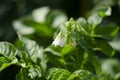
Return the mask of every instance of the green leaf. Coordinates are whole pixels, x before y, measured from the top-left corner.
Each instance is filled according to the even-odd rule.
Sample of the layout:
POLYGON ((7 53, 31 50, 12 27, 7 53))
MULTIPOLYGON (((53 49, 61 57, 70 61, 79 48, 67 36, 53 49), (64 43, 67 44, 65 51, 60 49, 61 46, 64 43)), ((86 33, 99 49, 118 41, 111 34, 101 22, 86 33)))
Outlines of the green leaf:
POLYGON ((114 76, 114 78, 115 80, 119 80, 120 78, 120 72, 118 73, 114 76))
POLYGON ((1 71, 13 64, 16 64, 18 61, 16 58, 12 60, 8 60, 10 59, 4 57, 0 57, 0 71, 1 71))
MULTIPOLYGON (((102 59, 101 61, 102 65, 101 63, 102 67, 101 66, 102 70, 102 74, 107 75, 109 75, 111 78, 120 72, 120 66, 119 68, 120 64, 119 60, 118 60, 114 58, 112 59, 102 59)), ((116 78, 115 80, 117 80, 116 78)), ((116 75, 116 77, 117 77, 117 76, 116 75)))
POLYGON ((13 22, 13 26, 16 31, 23 35, 29 35, 34 33, 35 31, 35 29, 33 27, 25 25, 22 21, 18 20, 17 20, 13 22))
POLYGON ((102 9, 98 11, 99 15, 102 17, 110 16, 111 14, 111 10, 112 12, 111 7, 103 7, 105 8, 100 8, 102 9))
MULTIPOLYGON (((96 71, 94 72, 93 70, 93 72, 97 74, 97 76, 101 75, 101 65, 100 60, 95 54, 91 53, 89 53, 89 56, 88 61, 93 67, 90 68, 94 68, 92 69, 96 71)), ((86 62, 86 66, 87 68, 85 69, 90 69, 87 67, 89 67, 87 63, 86 62)), ((92 72, 92 71, 91 71, 91 72, 92 72)))
POLYGON ((62 48, 61 53, 62 55, 66 55, 73 51, 74 49, 75 48, 69 45, 66 45, 62 48))
POLYGON ((67 80, 67 78, 72 74, 70 72, 64 69, 56 68, 51 68, 49 71, 48 80, 67 80))
POLYGON ((63 56, 60 52, 59 50, 62 49, 60 47, 51 46, 47 47, 44 51, 46 55, 47 53, 47 58, 48 62, 47 63, 49 64, 48 67, 57 66, 63 66, 65 61, 64 62, 63 56))
POLYGON ((108 26, 105 26, 101 27, 97 27, 95 30, 95 35, 94 36, 102 37, 103 38, 107 39, 111 39, 116 36, 117 32, 118 34, 119 27, 108 26))
POLYGON ((90 17, 89 16, 87 20, 91 27, 92 25, 93 27, 94 28, 102 22, 102 18, 107 17, 105 16, 110 16, 111 14, 111 8, 109 7, 103 7, 105 8, 100 8, 102 9, 98 10, 98 14, 97 12, 92 14, 90 17))
POLYGON ((48 47, 43 51, 45 52, 49 52, 56 56, 62 57, 62 55, 61 54, 50 47, 48 47))
POLYGON ((83 18, 81 17, 77 19, 77 24, 78 22, 81 26, 85 27, 87 23, 87 21, 83 18))
POLYGON ((27 53, 28 57, 26 58, 29 58, 35 63, 39 65, 41 65, 41 67, 43 70, 43 72, 46 68, 46 61, 47 63, 46 54, 45 56, 43 48, 38 45, 35 41, 28 39, 19 35, 19 39, 23 42, 25 51, 27 53))
POLYGON ((45 22, 47 14, 49 13, 50 9, 49 7, 43 7, 33 10, 32 15, 33 18, 35 22, 40 23, 41 23, 45 22))
POLYGON ((41 74, 41 70, 40 66, 36 65, 28 65, 27 67, 23 68, 21 68, 20 72, 17 74, 16 79, 17 80, 36 80, 36 79, 41 77, 42 75, 41 74))
POLYGON ((52 11, 47 17, 47 19, 50 19, 51 17, 52 22, 52 26, 56 28, 58 27, 62 27, 60 26, 62 25, 66 22, 68 18, 67 17, 63 12, 56 10, 57 11, 52 11), (52 21, 52 19, 53 19, 53 20, 52 21))
POLYGON ((51 68, 49 71, 48 77, 47 80, 95 80, 95 78, 89 71, 85 70, 78 70, 72 73, 72 74, 68 71, 64 69, 56 68, 51 68))
POLYGON ((7 42, 0 42, 0 56, 1 54, 0 61, 0 71, 4 70, 5 68, 9 66, 18 62, 17 58, 15 57, 18 51, 17 50, 13 45, 7 42))
POLYGON ((34 65, 32 66, 30 66, 29 73, 28 74, 32 79, 37 77, 41 77, 41 70, 40 66, 34 65))
POLYGON ((74 72, 73 72, 69 78, 66 80, 95 80, 94 77, 89 71, 85 70, 78 70, 74 72))
POLYGON ((113 48, 114 49, 120 52, 120 38, 115 38, 115 39, 109 42, 109 43, 113 48))
POLYGON ((48 37, 52 37, 53 35, 53 30, 51 26, 47 24, 43 23, 39 24, 35 23, 36 24, 30 24, 35 27, 34 28, 37 34, 41 35, 39 36, 48 37))
POLYGON ((23 69, 23 67, 18 74, 16 76, 16 80, 33 80, 35 79, 31 79, 28 75, 28 73, 29 73, 27 69, 23 69))
POLYGON ((89 16, 87 20, 91 27, 92 26, 94 28, 99 24, 101 23, 102 19, 99 15, 98 13, 96 13, 92 14, 90 17, 89 16))
POLYGON ((108 44, 109 43, 104 40, 96 40, 94 46, 95 44, 95 48, 93 48, 93 50, 98 51, 100 51, 106 55, 111 57, 112 56, 116 53, 115 52, 113 48, 108 44))
POLYGON ((4 57, 14 58, 16 55, 18 51, 17 50, 13 45, 7 42, 0 42, 0 54, 6 56, 4 57))
POLYGON ((87 21, 83 18, 81 17, 79 18, 78 18, 76 22, 83 28, 84 28, 84 29, 87 33, 91 33, 90 32, 91 27, 89 26, 88 25, 87 21))
POLYGON ((47 14, 46 18, 46 22, 53 26, 54 27, 59 27, 66 22, 64 21, 67 21, 67 17, 64 12, 63 12, 59 10, 52 10, 47 14))
POLYGON ((85 35, 82 37, 83 36, 79 37, 79 43, 83 49, 89 52, 93 47, 93 43, 95 42, 93 42, 91 37, 89 36, 85 36, 85 35))

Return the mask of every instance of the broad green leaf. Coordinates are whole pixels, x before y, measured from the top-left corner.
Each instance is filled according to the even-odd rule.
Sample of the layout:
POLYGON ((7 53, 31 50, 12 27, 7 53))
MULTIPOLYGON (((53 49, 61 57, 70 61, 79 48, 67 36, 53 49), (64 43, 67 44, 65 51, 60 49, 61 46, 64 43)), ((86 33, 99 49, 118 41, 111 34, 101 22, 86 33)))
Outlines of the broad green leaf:
MULTIPOLYGON (((101 63, 102 67, 101 66, 102 69, 102 74, 107 75, 109 75, 111 78, 120 72, 120 64, 119 60, 112 58, 114 59, 104 59, 100 60, 102 61, 102 65, 101 63)), ((117 77, 117 76, 116 75, 116 77, 117 77)))
POLYGON ((30 67, 28 75, 29 76, 33 79, 37 77, 41 77, 41 70, 40 66, 34 65, 30 67))
POLYGON ((0 42, 0 56, 1 54, 0 61, 0 71, 4 70, 5 68, 13 64, 17 63, 17 61, 18 61, 16 57, 15 57, 18 51, 17 50, 13 45, 7 42, 0 42))
POLYGON ((57 68, 51 68, 49 71, 48 80, 67 80, 67 79, 71 74, 68 70, 57 68))
POLYGON ((46 18, 46 22, 53 26, 54 28, 58 27, 62 27, 60 26, 62 25, 66 22, 64 21, 67 21, 67 17, 64 12, 61 11, 57 9, 53 9, 55 10, 51 10, 47 15, 46 18))
POLYGON ((83 18, 81 17, 77 19, 77 23, 78 23, 83 27, 85 27, 87 23, 87 21, 83 18))
POLYGON ((40 66, 36 65, 28 65, 27 67, 23 68, 21 68, 20 72, 17 74, 16 79, 17 80, 36 80, 36 79, 41 77, 42 75, 41 74, 41 70, 40 66))
POLYGON ((61 11, 59 10, 50 10, 50 8, 48 7, 43 7, 33 10, 32 15, 33 18, 35 22, 40 23, 48 23, 54 27, 57 27, 64 23, 67 19, 66 15, 61 11))
POLYGON ((107 26, 109 27, 104 26, 102 27, 97 27, 95 30, 95 36, 101 37, 107 39, 111 39, 116 36, 117 32, 118 34, 119 27, 107 26))
POLYGON ((100 51, 106 55, 111 57, 112 56, 116 53, 115 52, 113 48, 108 44, 109 43, 104 40, 96 40, 94 46, 96 47, 92 49, 96 51, 100 51))
POLYGON ((102 9, 98 11, 99 15, 102 17, 110 16, 111 14, 111 10, 112 12, 111 7, 106 7, 104 8, 100 8, 102 9))
POLYGON ((74 49, 75 48, 69 45, 66 45, 62 48, 61 53, 62 55, 66 55, 73 51, 74 49))
POLYGON ((79 37, 79 43, 83 49, 89 52, 93 47, 93 43, 95 42, 93 42, 91 37, 89 36, 85 36, 85 35, 82 37, 83 36, 79 37))
POLYGON ((89 16, 87 20, 91 27, 92 26, 94 28, 99 24, 101 23, 102 19, 98 13, 96 13, 92 14, 90 17, 89 16))
POLYGON ((52 23, 52 26, 55 27, 60 27, 67 21, 67 17, 64 13, 60 12, 62 13, 58 12, 59 14, 56 16, 55 17, 52 23))
POLYGON ((60 53, 59 53, 55 51, 53 49, 52 52, 51 51, 45 51, 45 54, 47 54, 47 60, 49 61, 47 63, 48 65, 47 67, 53 67, 53 66, 63 66, 65 61, 60 53), (53 53, 52 53, 53 52, 53 53))
POLYGON ((22 35, 19 35, 19 39, 23 42, 25 51, 28 55, 28 59, 29 58, 34 62, 39 65, 41 65, 41 67, 43 70, 43 72, 46 68, 46 61, 47 63, 46 54, 45 56, 44 51, 42 47, 41 47, 34 41, 21 36, 22 35))
POLYGON ((37 24, 36 23, 34 24, 29 24, 35 27, 34 28, 37 34, 38 34, 44 37, 52 37, 53 35, 53 30, 51 26, 52 25, 45 24, 47 23, 43 23, 39 24, 41 23, 37 24))
POLYGON ((63 55, 60 53, 59 48, 61 51, 61 48, 60 47, 50 46, 45 49, 44 50, 44 51, 47 56, 48 63, 47 61, 48 65, 49 63, 48 67, 56 66, 60 66, 64 64, 65 60, 63 59, 63 55))
POLYGON ((44 52, 50 52, 54 55, 59 56, 61 57, 62 55, 60 53, 49 47, 45 49, 44 48, 44 52))
POLYGON ((119 80, 120 78, 120 72, 118 73, 114 76, 114 78, 115 80, 119 80))
POLYGON ((78 71, 73 72, 67 80, 95 80, 94 77, 89 71, 85 70, 76 70, 78 71))
POLYGON ((13 58, 15 57, 18 51, 17 50, 13 45, 7 42, 0 42, 0 54, 6 57, 13 58))
POLYGON ((49 71, 48 79, 46 80, 95 80, 95 78, 89 71, 85 70, 78 70, 72 73, 72 74, 68 71, 64 69, 56 68, 51 68, 49 71))
POLYGON ((31 79, 28 75, 28 73, 29 73, 27 69, 23 69, 23 67, 18 74, 16 76, 16 80, 33 80, 35 79, 31 79))
MULTIPOLYGON (((96 54, 90 53, 89 54, 88 62, 94 67, 90 67, 94 69, 96 75, 99 76, 101 75, 101 66, 100 59, 96 56, 94 55, 96 54)), ((87 66, 88 64, 86 62, 86 65, 87 67, 86 70, 89 66, 87 66)))
POLYGON ((17 20, 13 22, 13 26, 16 31, 23 35, 29 35, 34 33, 35 31, 35 29, 33 27, 25 25, 22 21, 18 20, 17 20))
POLYGON ((119 38, 115 38, 115 39, 109 42, 109 43, 113 48, 114 49, 120 52, 120 39, 119 38))
POLYGON ((82 47, 76 46, 79 47, 75 49, 71 52, 64 56, 65 60, 65 68, 66 68, 71 72, 72 72, 81 68, 82 66, 82 69, 85 63, 86 63, 86 59, 87 57, 84 53, 84 49, 80 48, 82 47))
POLYGON ((102 22, 102 18, 107 17, 105 16, 110 16, 111 14, 111 8, 109 7, 106 7, 99 9, 98 12, 93 13, 91 16, 89 16, 87 20, 91 27, 92 26, 94 28, 102 22))
POLYGON ((0 57, 0 71, 1 71, 13 64, 16 64, 18 61, 16 58, 12 60, 9 59, 4 57, 0 57))
POLYGON ((79 18, 78 18, 76 22, 83 28, 84 28, 85 31, 86 29, 86 33, 90 33, 90 31, 91 27, 89 26, 88 25, 87 21, 83 18, 81 17, 79 18))
POLYGON ((43 7, 33 10, 32 14, 34 21, 38 23, 42 23, 45 22, 47 14, 48 14, 50 10, 49 7, 43 7))

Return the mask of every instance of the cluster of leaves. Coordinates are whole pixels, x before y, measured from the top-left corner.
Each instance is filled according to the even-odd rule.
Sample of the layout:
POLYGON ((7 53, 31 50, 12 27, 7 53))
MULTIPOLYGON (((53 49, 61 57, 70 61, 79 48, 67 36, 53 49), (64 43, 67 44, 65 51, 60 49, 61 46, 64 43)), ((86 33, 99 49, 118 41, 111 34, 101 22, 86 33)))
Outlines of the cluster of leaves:
POLYGON ((103 25, 104 20, 103 18, 111 15, 111 9, 112 8, 108 7, 99 10, 86 19, 82 18, 77 19, 76 22, 72 17, 67 23, 63 24, 67 19, 63 13, 60 14, 60 11, 54 11, 50 12, 48 8, 44 8, 33 11, 32 16, 30 15, 23 19, 24 18, 14 21, 13 25, 15 29, 18 33, 18 39, 14 45, 10 43, 6 42, 0 42, 0 71, 2 71, 8 67, 12 65, 15 65, 20 66, 20 70, 18 74, 15 76, 17 80, 110 80, 116 80, 120 78, 120 69, 119 67, 120 65, 117 59, 106 59, 98 58, 101 56, 110 57, 114 56, 115 52, 115 51, 109 42, 113 37, 115 37, 119 29, 115 24, 111 24, 103 25), (55 30, 56 30, 55 36, 56 36, 53 42, 52 41, 52 37, 55 30), (44 18, 38 17, 39 13, 44 18), (62 24, 64 25, 59 25, 62 24), (30 38, 32 39, 27 39, 30 38), (44 38, 43 40, 41 39, 44 38))

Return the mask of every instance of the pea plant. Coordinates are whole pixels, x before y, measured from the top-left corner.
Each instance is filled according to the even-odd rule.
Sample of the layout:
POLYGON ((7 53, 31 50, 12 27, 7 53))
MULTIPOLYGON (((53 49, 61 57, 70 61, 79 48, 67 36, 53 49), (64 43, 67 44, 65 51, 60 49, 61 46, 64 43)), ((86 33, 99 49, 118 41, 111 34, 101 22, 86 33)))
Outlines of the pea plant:
POLYGON ((16 67, 20 68, 14 76, 15 80, 116 80, 120 79, 120 64, 118 60, 113 58, 116 52, 116 51, 113 45, 109 42, 117 35, 119 28, 117 25, 112 23, 106 22, 107 17, 111 15, 111 8, 109 7, 103 9, 98 11, 91 15, 86 19, 81 17, 77 19, 69 18, 71 19, 67 21, 67 17, 62 12, 53 10, 54 11, 50 11, 47 7, 41 9, 42 11, 40 12, 45 12, 43 16, 41 16, 45 18, 39 18, 35 16, 40 14, 38 11, 38 9, 33 11, 32 14, 21 18, 13 22, 14 29, 16 30, 18 37, 15 42, 13 44, 8 42, 2 41, 4 42, 0 42, 0 72, 4 71, 11 66, 14 65, 15 67, 10 73, 14 72, 16 67))

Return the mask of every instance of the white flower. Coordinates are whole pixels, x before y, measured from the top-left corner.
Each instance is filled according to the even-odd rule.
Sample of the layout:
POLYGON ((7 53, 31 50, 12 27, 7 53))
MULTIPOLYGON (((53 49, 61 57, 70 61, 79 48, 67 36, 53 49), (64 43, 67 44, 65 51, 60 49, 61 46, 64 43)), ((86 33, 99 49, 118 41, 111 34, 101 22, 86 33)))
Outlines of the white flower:
POLYGON ((58 46, 63 47, 65 44, 65 36, 62 35, 62 32, 60 32, 55 39, 52 44, 56 46, 58 46))

